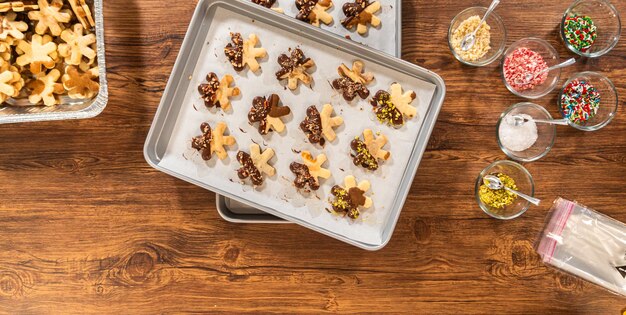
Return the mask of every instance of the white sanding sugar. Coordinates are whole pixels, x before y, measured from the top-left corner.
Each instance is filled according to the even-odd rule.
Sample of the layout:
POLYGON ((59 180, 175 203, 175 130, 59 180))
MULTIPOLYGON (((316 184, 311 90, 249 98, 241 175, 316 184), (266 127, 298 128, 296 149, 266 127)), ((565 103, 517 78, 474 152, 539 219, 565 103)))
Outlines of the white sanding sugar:
POLYGON ((511 115, 506 116, 500 125, 499 131, 500 141, 504 147, 511 151, 519 152, 527 150, 534 145, 538 138, 537 126, 532 117, 526 114, 517 114, 529 121, 519 126, 515 126, 514 119, 511 115))

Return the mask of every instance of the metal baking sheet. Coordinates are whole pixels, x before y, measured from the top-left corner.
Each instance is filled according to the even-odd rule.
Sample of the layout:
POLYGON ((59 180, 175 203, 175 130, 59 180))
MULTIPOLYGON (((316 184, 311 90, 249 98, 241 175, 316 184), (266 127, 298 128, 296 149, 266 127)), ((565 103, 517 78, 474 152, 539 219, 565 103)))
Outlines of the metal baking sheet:
MULTIPOLYGON (((166 173, 205 188, 356 246, 374 251, 385 246, 390 239, 414 176, 433 128, 445 94, 445 85, 439 76, 427 70, 276 13, 253 4, 228 2, 220 0, 204 0, 199 3, 146 142, 144 153, 149 164, 166 173), (280 177, 268 179, 269 184, 257 190, 232 180, 237 166, 232 160, 217 167, 209 167, 194 159, 193 152, 185 156, 189 149, 188 140, 198 134, 197 125, 206 120, 225 119, 231 123, 229 130, 238 140, 239 148, 243 148, 253 141, 251 134, 237 128, 255 130, 244 122, 245 115, 220 114, 199 113, 193 103, 199 101, 195 86, 202 81, 207 72, 217 68, 222 72, 227 71, 217 53, 227 41, 221 34, 230 32, 230 26, 257 33, 273 58, 278 48, 286 50, 288 46, 300 46, 312 58, 319 61, 316 73, 319 81, 314 90, 300 89, 300 95, 284 92, 272 77, 272 63, 263 62, 263 67, 269 67, 268 75, 255 79, 273 83, 260 90, 258 84, 241 86, 252 79, 236 75, 236 81, 244 91, 244 98, 240 103, 245 104, 260 91, 279 90, 291 106, 295 117, 300 118, 306 106, 297 106, 303 99, 312 100, 312 95, 325 98, 334 93, 323 82, 333 76, 338 63, 361 59, 378 78, 374 91, 395 81, 401 82, 407 88, 415 90, 420 101, 416 101, 421 118, 409 121, 402 131, 388 136, 395 145, 393 163, 386 163, 385 172, 374 174, 351 168, 349 156, 342 153, 345 142, 365 126, 359 123, 347 124, 337 147, 327 146, 325 150, 330 158, 336 160, 330 167, 340 182, 346 174, 343 165, 360 179, 368 179, 372 182, 375 207, 356 222, 328 215, 324 210, 329 187, 318 193, 323 197, 306 199, 297 194, 287 200, 272 193, 277 191, 293 189, 289 179, 280 177), (392 193, 383 193, 389 185, 393 186, 392 193), (301 205, 294 204, 299 200, 303 200, 301 205)), ((293 155, 290 148, 297 141, 304 143, 304 139, 296 139, 297 130, 293 130, 293 137, 280 137, 273 142, 269 138, 256 141, 268 141, 277 152, 277 157, 293 155), (279 140, 282 146, 274 146, 279 140)), ((344 105, 340 110, 352 117, 367 114, 366 107, 344 105)), ((288 164, 281 160, 275 166, 280 174, 288 174, 288 164)), ((246 77, 255 77, 248 72, 246 77)))
POLYGON ((290 224, 291 222, 269 214, 248 205, 226 197, 216 194, 217 198, 216 201, 218 212, 223 219, 232 223, 260 223, 267 224, 271 223, 282 224, 290 224))
MULTIPOLYGON (((382 5, 382 11, 387 14, 381 17, 383 20, 383 26, 379 29, 375 29, 371 32, 384 32, 383 34, 393 33, 396 38, 391 38, 387 37, 382 40, 376 36, 372 36, 362 37, 354 32, 349 31, 342 27, 339 21, 343 18, 342 5, 348 0, 334 0, 334 8, 328 11, 333 15, 334 21, 331 26, 321 25, 321 29, 326 30, 341 36, 350 35, 351 39, 364 44, 368 46, 395 56, 401 59, 402 39, 402 0, 380 0, 382 5), (394 20, 396 23, 389 23, 394 20)), ((217 194, 217 210, 222 218, 230 222, 237 223, 292 223, 259 210, 239 203, 230 208, 231 200, 228 198, 217 194)), ((294 17, 296 8, 294 0, 277 0, 276 7, 283 8, 288 16, 294 17)), ((241 1, 251 1, 249 0, 238 0, 241 1)))
POLYGON ((93 7, 94 16, 96 24, 95 30, 97 51, 97 59, 99 70, 99 79, 100 89, 97 96, 90 100, 85 101, 81 100, 74 100, 67 98, 62 99, 65 103, 53 106, 0 106, 0 124, 27 122, 60 120, 81 119, 91 118, 100 114, 106 106, 108 101, 108 86, 106 76, 104 33, 102 2, 104 0, 87 0, 86 2, 93 7))

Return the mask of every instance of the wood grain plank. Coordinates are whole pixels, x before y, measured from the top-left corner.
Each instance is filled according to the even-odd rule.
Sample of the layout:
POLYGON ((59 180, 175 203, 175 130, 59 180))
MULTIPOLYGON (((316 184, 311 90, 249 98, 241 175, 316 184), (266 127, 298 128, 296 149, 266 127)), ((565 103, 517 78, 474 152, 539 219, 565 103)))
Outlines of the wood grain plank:
MULTIPOLYGON (((626 221, 626 116, 622 106, 615 120, 603 130, 591 134, 559 127, 556 145, 546 159, 526 165, 536 179, 538 196, 546 202, 510 223, 488 218, 475 204, 473 192, 476 175, 491 162, 506 158, 496 145, 495 124, 502 110, 523 100, 509 93, 502 83, 497 63, 480 69, 464 66, 454 60, 446 44, 449 21, 460 11, 476 2, 403 0, 403 58, 441 74, 447 83, 448 95, 390 245, 376 253, 366 252, 294 225, 235 225, 223 221, 215 211, 215 195, 151 169, 143 160, 143 144, 197 1, 109 0, 104 3, 108 76, 111 96, 106 110, 97 118, 81 121, 50 122, 0 126, 0 149, 0 313, 14 314, 167 313, 192 312, 216 313, 339 313, 502 314, 617 314, 626 307, 625 300, 579 279, 548 269, 531 249, 541 228, 551 200, 558 196, 575 199, 621 221, 626 221)), ((531 35, 548 39, 563 57, 571 56, 557 38, 557 24, 569 1, 502 2, 498 11, 509 28, 509 43, 531 35)), ((563 80, 578 70, 604 71, 617 85, 620 94, 626 94, 626 44, 622 41, 608 56, 580 63, 563 72, 563 80)), ((557 117, 556 91, 537 101, 557 117)), ((626 12, 626 2, 614 1, 620 11, 626 12)))

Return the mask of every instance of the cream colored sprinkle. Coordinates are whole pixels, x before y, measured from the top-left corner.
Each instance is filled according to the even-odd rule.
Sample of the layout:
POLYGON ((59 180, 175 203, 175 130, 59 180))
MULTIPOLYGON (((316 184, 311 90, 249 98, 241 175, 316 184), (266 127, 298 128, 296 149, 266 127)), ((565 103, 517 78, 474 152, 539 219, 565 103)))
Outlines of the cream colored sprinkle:
POLYGON ((471 33, 479 26, 481 19, 478 15, 469 18, 462 22, 452 35, 451 42, 453 48, 457 55, 461 57, 462 60, 473 62, 477 61, 486 55, 490 50, 490 26, 485 22, 480 28, 477 33, 475 42, 471 49, 464 51, 461 48, 461 43, 466 35, 471 33))

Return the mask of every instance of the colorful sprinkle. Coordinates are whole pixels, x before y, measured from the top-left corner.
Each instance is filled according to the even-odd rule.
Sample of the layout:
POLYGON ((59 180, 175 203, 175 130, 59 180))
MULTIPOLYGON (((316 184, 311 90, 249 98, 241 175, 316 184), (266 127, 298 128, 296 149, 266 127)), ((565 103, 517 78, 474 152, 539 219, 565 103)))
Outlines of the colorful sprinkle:
POLYGON ((536 86, 544 83, 548 77, 548 73, 537 75, 540 72, 548 68, 548 65, 540 54, 532 50, 525 47, 521 47, 512 52, 511 54, 506 57, 503 66, 503 72, 505 80, 511 87, 517 91, 523 91, 532 89, 536 86), (530 75, 530 81, 526 76, 530 75))
POLYGON ((564 32, 567 42, 574 48, 583 53, 589 50, 597 38, 597 28, 590 17, 586 16, 574 15, 570 17, 567 17, 564 26, 564 32))
POLYGON ((595 87, 585 80, 578 80, 576 79, 566 86, 560 99, 561 109, 564 117, 577 124, 583 124, 585 123, 596 115, 599 108, 601 99, 599 91, 595 87))

